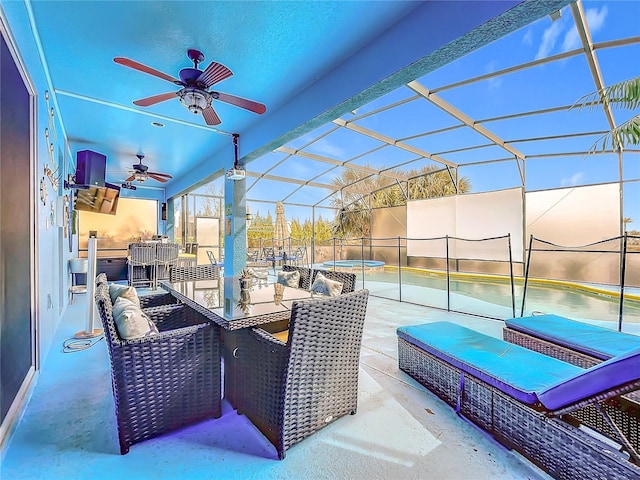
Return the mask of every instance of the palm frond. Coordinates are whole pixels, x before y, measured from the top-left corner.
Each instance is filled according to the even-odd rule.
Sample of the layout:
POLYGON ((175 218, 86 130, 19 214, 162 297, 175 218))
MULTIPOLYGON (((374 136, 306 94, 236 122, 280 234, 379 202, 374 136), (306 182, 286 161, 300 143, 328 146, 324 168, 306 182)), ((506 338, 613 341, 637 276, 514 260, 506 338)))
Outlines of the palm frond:
POLYGON ((608 144, 613 151, 617 151, 626 147, 626 145, 636 145, 640 144, 640 114, 633 117, 606 134, 601 137, 593 144, 588 153, 594 153, 599 151, 606 152, 608 144))
POLYGON ((576 101, 569 109, 578 109, 587 108, 591 110, 607 102, 612 107, 622 108, 632 110, 640 107, 640 76, 622 81, 600 90, 583 96, 576 101))

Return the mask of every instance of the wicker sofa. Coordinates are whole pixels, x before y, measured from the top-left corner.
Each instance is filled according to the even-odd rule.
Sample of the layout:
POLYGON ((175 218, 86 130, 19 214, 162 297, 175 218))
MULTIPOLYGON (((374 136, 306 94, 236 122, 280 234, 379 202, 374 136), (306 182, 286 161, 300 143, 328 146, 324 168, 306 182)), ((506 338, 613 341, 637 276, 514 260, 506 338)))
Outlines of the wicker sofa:
POLYGON ((357 413, 358 375, 361 342, 369 291, 361 290, 332 297, 295 301, 292 306, 289 342, 281 342, 262 328, 253 328, 224 333, 233 335, 237 347, 234 354, 236 372, 243 381, 232 398, 239 414, 245 414, 276 448, 279 459, 283 459, 288 448, 344 415, 357 413))
POLYGON ((104 329, 111 367, 112 388, 115 401, 118 433, 121 454, 127 454, 131 445, 192 423, 209 418, 221 417, 221 389, 220 328, 188 306, 174 303, 169 305, 170 298, 165 295, 151 295, 140 298, 144 311, 156 326, 160 333, 141 338, 125 340, 119 334, 113 315, 113 306, 108 284, 99 275, 96 287, 95 300, 104 329))
POLYGON ((610 436, 610 432, 599 431, 596 436, 589 434, 575 414, 585 408, 593 408, 606 414, 605 403, 640 387, 640 348, 585 370, 570 364, 448 322, 435 323, 398 328, 399 367, 446 402, 509 448, 515 449, 555 478, 564 479, 604 478, 611 479, 640 479, 637 453, 623 436, 611 435, 611 441, 603 442, 603 436, 610 436), (616 451, 613 441, 625 451, 616 451))

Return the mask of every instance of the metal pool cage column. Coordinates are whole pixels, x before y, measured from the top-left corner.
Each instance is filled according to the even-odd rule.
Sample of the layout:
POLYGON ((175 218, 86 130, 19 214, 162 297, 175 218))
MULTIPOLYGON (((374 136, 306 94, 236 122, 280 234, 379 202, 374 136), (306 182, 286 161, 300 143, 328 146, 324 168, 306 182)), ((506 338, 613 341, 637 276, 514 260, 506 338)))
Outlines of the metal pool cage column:
MULTIPOLYGON (((502 239, 505 238, 507 239, 508 250, 509 276, 511 291, 511 305, 513 318, 516 316, 515 295, 513 264, 511 238, 511 234, 509 233, 504 236, 492 237, 480 239, 467 239, 445 235, 446 255, 446 263, 445 261, 446 271, 447 299, 447 311, 459 313, 466 313, 464 312, 459 312, 451 309, 450 300, 450 262, 449 241, 451 240, 473 242, 482 242, 502 239)), ((456 261, 460 260, 457 257, 456 261)))

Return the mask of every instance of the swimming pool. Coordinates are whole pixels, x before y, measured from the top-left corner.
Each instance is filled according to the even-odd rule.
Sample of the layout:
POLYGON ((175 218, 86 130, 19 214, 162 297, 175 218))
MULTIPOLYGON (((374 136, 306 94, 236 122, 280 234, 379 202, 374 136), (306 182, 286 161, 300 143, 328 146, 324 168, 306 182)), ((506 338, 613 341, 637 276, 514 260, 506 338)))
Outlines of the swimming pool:
MULTIPOLYGON (((382 271, 370 272, 353 269, 358 279, 358 285, 369 289, 373 295, 417 304, 493 318, 502 319, 512 318, 515 304, 515 316, 520 316, 524 287, 521 278, 515 281, 513 301, 510 281, 498 277, 476 276, 451 276, 448 296, 446 277, 443 273, 411 268, 403 268, 400 273, 396 267, 388 267, 382 271)), ((584 290, 570 284, 552 285, 530 281, 527 287, 524 315, 534 312, 551 313, 617 329, 619 314, 619 293, 609 287, 609 294, 604 290, 588 287, 584 290)), ((638 289, 625 290, 625 300, 623 306, 623 330, 640 334, 640 305, 638 289)))

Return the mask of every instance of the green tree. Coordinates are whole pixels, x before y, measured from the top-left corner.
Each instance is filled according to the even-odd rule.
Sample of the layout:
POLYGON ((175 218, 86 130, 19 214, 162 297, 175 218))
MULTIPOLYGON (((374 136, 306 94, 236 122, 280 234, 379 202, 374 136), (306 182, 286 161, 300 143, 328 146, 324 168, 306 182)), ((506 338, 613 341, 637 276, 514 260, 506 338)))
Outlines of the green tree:
MULTIPOLYGON (((580 109, 587 108, 592 111, 602 105, 608 105, 613 108, 621 108, 629 110, 639 109, 640 105, 640 77, 625 80, 584 96, 577 100, 570 109, 576 108, 580 109)), ((620 125, 614 128, 596 141, 589 150, 590 154, 597 151, 600 144, 600 151, 606 151, 608 144, 614 152, 623 149, 628 145, 640 145, 640 112, 636 114, 620 125)))
POLYGON ((200 195, 196 196, 196 215, 202 216, 221 217, 221 198, 224 198, 224 187, 222 184, 217 190, 214 183, 209 183, 206 187, 204 195, 200 195))
POLYGON ((266 217, 261 216, 260 212, 258 211, 253 215, 253 219, 247 233, 248 239, 248 244, 249 248, 259 248, 262 240, 262 245, 269 246, 272 241, 274 232, 273 219, 269 211, 266 217))

